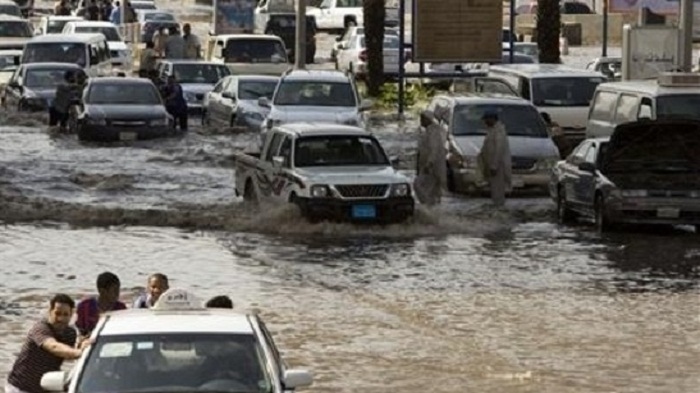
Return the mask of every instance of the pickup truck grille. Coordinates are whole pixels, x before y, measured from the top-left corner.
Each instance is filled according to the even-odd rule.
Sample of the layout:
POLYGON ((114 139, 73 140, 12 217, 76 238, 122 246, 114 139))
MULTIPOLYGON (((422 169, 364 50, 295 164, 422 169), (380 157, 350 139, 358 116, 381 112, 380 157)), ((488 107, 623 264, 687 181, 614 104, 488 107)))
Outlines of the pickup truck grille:
POLYGON ((389 186, 387 185, 336 185, 335 187, 342 197, 347 198, 360 198, 381 197, 385 196, 389 186))

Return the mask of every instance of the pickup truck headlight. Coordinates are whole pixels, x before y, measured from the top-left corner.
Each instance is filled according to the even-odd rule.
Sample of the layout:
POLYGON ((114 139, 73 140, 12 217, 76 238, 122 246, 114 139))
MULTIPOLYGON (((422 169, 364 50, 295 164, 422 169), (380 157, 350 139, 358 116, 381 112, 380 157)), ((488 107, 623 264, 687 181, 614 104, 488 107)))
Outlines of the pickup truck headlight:
POLYGON ((328 197, 329 193, 329 188, 325 185, 315 185, 311 187, 310 192, 312 198, 323 198, 328 197))
POLYGON ((396 184, 392 185, 391 194, 392 196, 397 197, 402 197, 409 196, 410 194, 410 188, 409 184, 403 183, 401 184, 396 184))

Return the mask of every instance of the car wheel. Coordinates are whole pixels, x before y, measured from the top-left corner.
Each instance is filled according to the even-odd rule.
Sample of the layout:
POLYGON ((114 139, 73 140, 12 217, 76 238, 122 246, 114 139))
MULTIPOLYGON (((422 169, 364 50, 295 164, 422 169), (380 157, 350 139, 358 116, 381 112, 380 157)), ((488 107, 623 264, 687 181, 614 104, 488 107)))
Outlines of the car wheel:
POLYGON ((256 193, 255 188, 251 180, 248 180, 245 185, 243 198, 245 202, 253 204, 257 204, 258 203, 258 199, 256 193))
POLYGON ((210 121, 208 111, 204 110, 202 113, 201 121, 201 125, 204 126, 208 126, 210 125, 210 121))
POLYGON ((236 116, 234 115, 232 115, 230 119, 230 120, 229 124, 230 128, 234 128, 236 123, 236 116))
POLYGON ((456 186, 454 177, 454 173, 449 164, 449 162, 446 162, 447 170, 447 180, 447 190, 454 193, 456 190, 456 186))
POLYGON ((557 216, 559 224, 566 224, 574 221, 576 217, 574 212, 569 209, 566 202, 566 197, 564 189, 559 185, 557 192, 557 216))
POLYGON ((595 214, 595 223, 596 229, 598 233, 603 233, 608 232, 612 230, 612 225, 609 220, 605 212, 605 204, 602 195, 596 195, 594 208, 595 214))

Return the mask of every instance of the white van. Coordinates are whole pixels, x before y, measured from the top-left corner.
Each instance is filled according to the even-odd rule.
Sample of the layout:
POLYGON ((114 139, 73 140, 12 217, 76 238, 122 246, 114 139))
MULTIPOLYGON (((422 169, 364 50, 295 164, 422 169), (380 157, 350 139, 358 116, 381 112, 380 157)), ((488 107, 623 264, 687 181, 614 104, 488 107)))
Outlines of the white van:
POLYGON ((595 93, 589 113, 586 133, 586 137, 605 137, 610 136, 617 125, 645 118, 655 119, 666 117, 680 117, 700 119, 700 74, 690 73, 662 73, 657 80, 645 80, 614 82, 606 83, 599 85, 595 93))
POLYGON ((522 97, 532 102, 540 112, 547 112, 555 122, 561 126, 568 137, 575 142, 584 138, 590 103, 597 86, 606 81, 606 77, 600 73, 572 68, 557 64, 504 64, 489 66, 489 76, 501 78, 509 82, 522 97))
POLYGON ((113 67, 127 73, 132 72, 132 54, 130 49, 122 37, 117 26, 110 22, 106 21, 89 21, 84 20, 80 21, 70 21, 64 27, 62 34, 70 35, 84 33, 99 33, 104 35, 107 40, 107 44, 110 52, 110 56, 113 67))
POLYGON ((95 77, 112 76, 113 70, 106 38, 103 34, 94 34, 54 35, 53 34, 37 36, 26 43, 22 57, 21 64, 30 63, 66 62, 80 65, 89 77, 95 77))

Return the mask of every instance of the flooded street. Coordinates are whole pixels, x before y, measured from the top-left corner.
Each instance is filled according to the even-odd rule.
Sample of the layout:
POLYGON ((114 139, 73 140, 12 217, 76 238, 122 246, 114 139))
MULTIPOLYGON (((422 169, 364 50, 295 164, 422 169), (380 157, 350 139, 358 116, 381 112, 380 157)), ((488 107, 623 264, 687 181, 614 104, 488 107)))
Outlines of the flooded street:
MULTIPOLYGON (((485 199, 448 196, 437 209, 420 208, 411 222, 385 227, 359 227, 343 224, 306 224, 293 208, 254 210, 235 195, 232 153, 256 145, 258 135, 201 128, 193 118, 191 131, 183 138, 108 145, 78 143, 76 136, 49 132, 42 117, 0 113, 0 333, 0 378, 5 379, 28 328, 47 310, 49 295, 61 291, 78 298, 94 293, 96 276, 107 269, 120 275, 124 301, 131 301, 154 271, 168 274, 172 286, 190 289, 205 298, 221 294, 230 295, 237 308, 259 310, 291 366, 313 370, 316 378, 310 392, 416 393, 495 392, 698 393, 700 384, 700 235, 686 228, 633 231, 600 236, 588 225, 560 226, 556 222, 553 202, 547 197, 509 198, 505 212, 493 212, 485 199)), ((417 120, 412 114, 405 123, 376 120, 371 127, 390 155, 399 155, 401 168, 410 174, 414 167, 417 120)), ((576 51, 564 61, 582 68, 599 50, 576 51)), ((317 59, 326 60, 332 37, 323 37, 317 59)))

